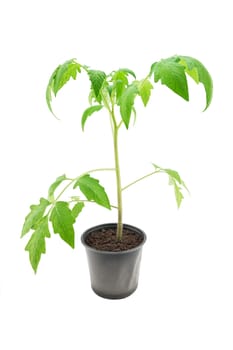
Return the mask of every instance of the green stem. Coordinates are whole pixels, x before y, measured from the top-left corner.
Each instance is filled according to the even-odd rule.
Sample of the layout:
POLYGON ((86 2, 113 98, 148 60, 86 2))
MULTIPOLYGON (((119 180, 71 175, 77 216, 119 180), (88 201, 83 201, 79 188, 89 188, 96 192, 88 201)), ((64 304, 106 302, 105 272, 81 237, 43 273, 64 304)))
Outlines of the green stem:
POLYGON ((81 177, 87 174, 95 172, 104 171, 115 171, 115 168, 96 168, 98 169, 94 169, 87 171, 81 175, 76 178, 75 180, 76 180, 81 177))
MULTIPOLYGON (((83 202, 96 204, 96 202, 91 200, 87 200, 80 198, 78 202, 83 202)), ((110 203, 110 207, 114 209, 118 209, 118 207, 114 205, 111 205, 110 203)), ((71 200, 67 203, 72 203, 77 202, 77 200, 71 200)))
POLYGON ((67 189, 69 187, 76 181, 76 177, 75 179, 70 179, 70 181, 63 189, 55 199, 54 202, 55 204, 58 200, 67 189))
POLYGON ((138 179, 129 184, 122 188, 122 191, 141 181, 159 172, 160 171, 154 171, 150 173, 142 177, 141 177, 138 179))
POLYGON ((66 179, 70 181, 63 189, 59 194, 53 201, 51 204, 52 204, 49 210, 48 211, 47 215, 49 219, 50 214, 54 207, 56 203, 62 195, 67 189, 68 188, 70 187, 72 183, 74 183, 76 179, 66 179))
POLYGON ((120 171, 119 155, 118 148, 118 132, 116 128, 114 131, 114 149, 115 165, 116 173, 117 193, 118 213, 118 221, 117 230, 117 234, 116 236, 117 240, 121 240, 122 238, 123 229, 122 214, 123 209, 122 200, 121 178, 120 171))
POLYGON ((105 106, 109 113, 112 132, 113 138, 114 150, 115 170, 116 176, 117 198, 118 219, 116 236, 117 240, 121 240, 122 238, 123 231, 122 212, 123 205, 122 204, 122 192, 121 185, 120 164, 119 160, 118 141, 118 133, 119 129, 122 124, 122 122, 120 122, 118 126, 117 123, 114 110, 115 100, 114 93, 111 97, 110 100, 107 99, 103 89, 102 92, 102 96, 103 102, 105 106))
POLYGON ((122 239, 123 229, 123 217, 122 212, 123 214, 122 194, 121 182, 120 165, 119 159, 118 140, 118 132, 119 128, 117 124, 114 112, 114 104, 112 101, 112 107, 111 116, 113 127, 113 134, 114 152, 115 168, 116 176, 117 196, 118 216, 117 231, 116 236, 117 240, 121 240, 122 239))

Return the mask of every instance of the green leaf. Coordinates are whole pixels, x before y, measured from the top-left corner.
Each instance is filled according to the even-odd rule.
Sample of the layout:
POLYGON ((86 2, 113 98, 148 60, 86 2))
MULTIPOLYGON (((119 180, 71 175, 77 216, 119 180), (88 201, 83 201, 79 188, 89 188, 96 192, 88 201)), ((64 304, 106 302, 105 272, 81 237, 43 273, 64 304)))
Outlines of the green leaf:
POLYGON ((174 188, 175 196, 178 208, 179 208, 184 197, 181 191, 182 189, 182 188, 178 186, 174 178, 170 177, 169 178, 169 184, 174 186, 174 188))
POLYGON ((29 257, 31 265, 35 273, 36 273, 41 257, 41 254, 45 254, 46 252, 46 248, 45 239, 46 237, 50 238, 50 234, 48 226, 48 217, 46 216, 42 218, 38 226, 35 231, 32 235, 28 243, 25 248, 25 250, 29 252, 29 257))
POLYGON ((130 69, 126 68, 122 68, 118 70, 127 74, 127 75, 129 74, 132 75, 136 80, 136 74, 130 69))
POLYGON ((91 106, 94 99, 95 102, 96 101, 94 92, 91 88, 88 98, 88 101, 91 106))
POLYGON ((26 216, 22 230, 21 237, 22 237, 30 231, 30 229, 35 229, 35 228, 38 223, 42 218, 47 207, 51 203, 46 199, 41 197, 40 202, 38 205, 31 205, 30 208, 31 209, 30 213, 26 216))
POLYGON ((49 80, 49 82, 46 89, 46 99, 49 110, 54 114, 52 110, 51 101, 52 103, 52 94, 54 87, 54 77, 56 76, 57 70, 58 70, 60 66, 58 66, 54 71, 51 76, 49 80))
POLYGON ((120 81, 122 82, 124 86, 128 85, 128 82, 127 73, 121 70, 117 70, 119 71, 115 71, 112 76, 112 81, 115 82, 120 81))
POLYGON ((81 212, 84 207, 84 203, 83 202, 79 202, 75 204, 71 211, 72 213, 73 218, 76 220, 76 219, 81 212))
POLYGON ((151 164, 154 166, 155 170, 161 171, 159 170, 163 169, 157 165, 153 163, 151 164))
POLYGON ((115 88, 116 94, 116 99, 118 106, 120 102, 120 99, 123 93, 128 85, 128 82, 127 73, 121 70, 115 71, 112 77, 113 85, 114 90, 115 88))
POLYGON ((72 59, 68 61, 67 61, 63 64, 58 66, 54 71, 51 76, 48 83, 46 91, 46 99, 49 110, 54 114, 52 110, 51 104, 52 100, 52 91, 56 97, 57 92, 67 83, 70 78, 76 79, 77 73, 77 72, 81 73, 81 65, 78 63, 73 59, 72 59))
POLYGON ((101 105, 95 105, 90 107, 85 110, 82 116, 81 125, 82 125, 82 129, 84 132, 84 128, 87 118, 93 114, 93 113, 98 111, 102 109, 104 107, 101 105))
POLYGON ((173 186, 174 188, 175 195, 178 208, 179 208, 184 197, 182 191, 184 189, 188 191, 189 192, 188 188, 187 187, 177 171, 170 169, 165 169, 153 164, 153 167, 154 165, 156 171, 160 172, 165 173, 169 176, 169 184, 173 186))
POLYGON ((128 129, 130 121, 130 119, 134 103, 135 98, 138 92, 138 88, 137 88, 136 84, 131 84, 123 93, 120 100, 120 113, 123 121, 127 129, 128 129))
POLYGON ((180 184, 182 184, 182 181, 178 172, 174 170, 168 169, 163 169, 167 174, 180 184))
POLYGON ((162 84, 166 85, 169 88, 174 92, 183 98, 187 101, 189 100, 189 97, 187 81, 185 73, 185 67, 177 62, 177 57, 175 56, 167 59, 163 59, 158 62, 156 62, 152 65, 150 74, 154 74, 154 81, 157 82, 160 80, 162 84))
POLYGON ((100 91, 106 78, 106 74, 102 71, 98 70, 88 70, 87 73, 88 71, 89 78, 91 82, 91 86, 93 90, 97 101, 100 102, 101 100, 100 95, 99 97, 100 91))
POLYGON ((78 179, 76 183, 74 184, 74 188, 79 187, 81 192, 82 192, 89 201, 93 201, 100 205, 109 209, 111 209, 110 203, 107 195, 104 188, 99 184, 99 180, 96 179, 89 176, 91 175, 87 174, 78 179))
POLYGON ((53 91, 56 97, 57 92, 72 78, 75 80, 77 75, 77 72, 81 73, 81 65, 74 60, 76 59, 72 59, 65 62, 65 63, 59 66, 56 73, 54 77, 54 80, 53 91))
POLYGON ((57 187, 65 180, 67 180, 67 178, 65 174, 60 176, 59 176, 53 184, 49 187, 48 194, 48 200, 51 202, 55 201, 54 200, 54 193, 57 187))
POLYGON ((113 71, 112 77, 113 87, 113 91, 116 91, 116 102, 119 106, 120 104, 120 99, 123 93, 128 86, 129 84, 128 79, 128 75, 132 75, 136 80, 136 76, 135 73, 131 70, 127 68, 122 68, 118 70, 114 72, 113 71))
POLYGON ((180 64, 185 67, 185 72, 197 83, 201 82, 204 86, 206 95, 206 105, 204 110, 206 110, 209 106, 211 102, 213 93, 213 82, 211 77, 208 71, 202 63, 196 59, 191 57, 185 56, 178 56, 179 60, 179 64, 180 64))
POLYGON ((73 248, 74 248, 74 230, 73 225, 75 221, 74 216, 73 218, 72 212, 69 208, 67 202, 59 201, 57 201, 52 211, 50 216, 50 220, 52 223, 54 233, 58 233, 63 240, 73 248))
POLYGON ((182 179, 181 178, 178 172, 174 170, 168 169, 164 169, 164 173, 165 172, 172 178, 181 185, 189 192, 189 191, 186 185, 182 179))
POLYGON ((152 88, 153 90, 153 85, 151 83, 148 79, 143 79, 143 80, 139 82, 138 87, 138 92, 141 97, 142 101, 144 105, 145 106, 146 106, 149 100, 151 93, 152 88))
POLYGON ((132 110, 134 118, 133 125, 135 125, 137 117, 136 110, 133 105, 132 110))

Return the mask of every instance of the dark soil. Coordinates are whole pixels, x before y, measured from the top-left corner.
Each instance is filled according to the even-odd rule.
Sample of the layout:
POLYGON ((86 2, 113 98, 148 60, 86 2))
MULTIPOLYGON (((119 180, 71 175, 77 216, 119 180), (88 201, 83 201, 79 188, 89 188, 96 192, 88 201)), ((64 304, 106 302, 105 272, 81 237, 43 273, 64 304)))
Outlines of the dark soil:
POLYGON ((109 228, 107 229, 105 228, 91 233, 87 236, 85 240, 86 244, 93 248, 98 250, 105 251, 115 252, 128 250, 137 247, 143 240, 143 236, 138 233, 128 229, 123 229, 123 236, 121 241, 116 239, 116 229, 109 228))

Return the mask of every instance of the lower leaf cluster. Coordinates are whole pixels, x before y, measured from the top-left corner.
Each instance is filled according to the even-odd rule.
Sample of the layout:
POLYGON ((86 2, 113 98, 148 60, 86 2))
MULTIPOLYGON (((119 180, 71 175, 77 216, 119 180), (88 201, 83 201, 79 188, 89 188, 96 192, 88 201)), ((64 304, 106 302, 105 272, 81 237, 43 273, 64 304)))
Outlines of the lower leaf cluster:
POLYGON ((44 198, 40 199, 39 204, 35 205, 31 205, 29 214, 26 216, 22 230, 21 237, 32 231, 31 237, 26 245, 25 250, 29 252, 29 257, 31 265, 36 274, 41 257, 41 255, 46 253, 46 238, 51 238, 51 228, 54 234, 59 234, 60 238, 67 243, 70 247, 74 248, 75 244, 75 238, 74 225, 85 204, 84 202, 94 202, 109 209, 111 208, 108 197, 103 187, 100 185, 98 180, 93 178, 89 174, 85 174, 74 179, 69 179, 64 175, 58 177, 54 183, 50 187, 48 193, 48 199, 44 198), (80 190, 86 198, 82 200, 78 196, 72 197, 71 201, 65 201, 59 200, 64 191, 72 185, 75 190, 78 186, 80 190), (54 193, 58 186, 65 181, 70 181, 55 199, 54 197, 54 193))
MULTIPOLYGON (((31 237, 26 246, 25 250, 29 252, 29 256, 30 262, 34 271, 36 272, 40 261, 41 255, 46 253, 46 244, 45 239, 51 237, 49 221, 52 226, 54 234, 59 234, 62 239, 70 246, 74 248, 75 235, 74 230, 74 224, 77 217, 83 208, 85 203, 79 202, 74 205, 72 209, 69 208, 69 202, 59 201, 54 204, 48 203, 48 213, 44 214, 39 205, 35 205, 25 220, 25 224, 28 225, 28 221, 31 220, 31 226, 29 230, 33 230, 31 237), (40 212, 40 215, 37 214, 40 212), (32 220, 32 216, 34 219, 32 220)), ((45 201, 47 199, 41 198, 41 201, 45 201)))

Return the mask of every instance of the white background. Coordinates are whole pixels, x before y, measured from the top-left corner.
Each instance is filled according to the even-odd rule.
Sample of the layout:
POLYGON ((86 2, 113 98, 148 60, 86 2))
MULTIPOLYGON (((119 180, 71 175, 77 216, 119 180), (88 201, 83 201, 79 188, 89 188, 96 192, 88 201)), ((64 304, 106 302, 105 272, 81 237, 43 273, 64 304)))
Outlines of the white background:
MULTIPOLYGON (((232 203, 233 192, 232 85, 232 21, 230 2, 168 0, 160 1, 75 1, 69 0, 49 1, 8 0, 0 9, 1 56, 0 107, 1 220, 0 245, 0 346, 1 350, 24 349, 68 349, 126 349, 233 350, 233 289, 232 276, 233 272, 232 203), (180 211, 176 207, 173 192, 164 176, 157 176, 128 190, 124 197, 125 208, 124 221, 142 228, 147 233, 148 239, 143 251, 139 289, 129 298, 118 301, 109 301, 98 297, 91 291, 85 252, 80 242, 81 233, 92 225, 115 220, 116 213, 92 206, 84 212, 76 226, 76 249, 72 250, 55 235, 47 242, 47 254, 42 257, 36 277, 29 264, 28 256, 24 249, 28 238, 20 240, 21 227, 30 204, 38 202, 40 196, 46 196, 48 186, 58 176, 64 173, 75 176, 90 168, 112 165, 112 150, 108 121, 104 114, 94 117, 87 122, 86 133, 81 133, 80 117, 87 104, 85 89, 80 82, 73 82, 57 96, 54 107, 61 121, 56 120, 47 109, 45 101, 45 90, 49 77, 56 66, 68 59, 76 57, 79 62, 107 72, 122 67, 130 67, 141 79, 147 74, 152 63, 175 54, 188 55, 200 59, 211 73, 214 83, 214 101, 206 112, 202 113, 205 103, 204 88, 190 81, 190 103, 186 102, 159 84, 155 87, 150 103, 145 110, 138 100, 139 115, 135 127, 122 134, 121 153, 123 184, 151 171, 151 162, 178 170, 188 185, 192 196, 186 195, 180 211)), ((111 194, 114 178, 109 175, 102 178, 106 188, 111 194)))

